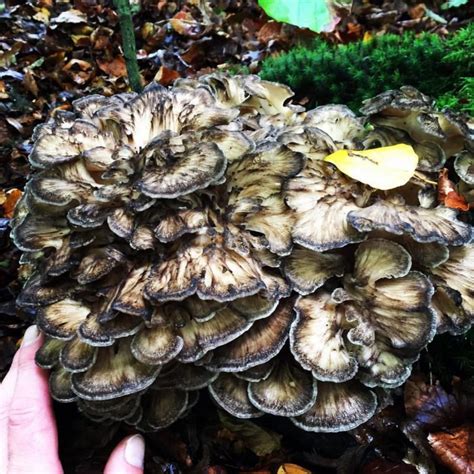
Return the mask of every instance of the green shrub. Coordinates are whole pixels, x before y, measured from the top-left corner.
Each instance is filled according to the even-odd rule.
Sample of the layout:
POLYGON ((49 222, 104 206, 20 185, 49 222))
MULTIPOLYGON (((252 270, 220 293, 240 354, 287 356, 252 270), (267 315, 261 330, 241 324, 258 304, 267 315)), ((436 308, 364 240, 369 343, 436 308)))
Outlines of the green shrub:
POLYGON ((322 39, 317 39, 311 48, 299 46, 279 56, 268 58, 263 62, 260 74, 262 78, 288 84, 300 98, 307 96, 310 100, 309 106, 331 103, 345 103, 354 110, 359 109, 363 100, 371 97, 391 88, 398 88, 403 85, 410 85, 435 98, 440 98, 439 106, 447 105, 459 110, 472 111, 474 99, 472 95, 472 79, 474 67, 474 24, 458 32, 446 41, 434 34, 424 33, 418 36, 408 33, 400 36, 389 34, 376 37, 368 41, 333 46, 322 39))

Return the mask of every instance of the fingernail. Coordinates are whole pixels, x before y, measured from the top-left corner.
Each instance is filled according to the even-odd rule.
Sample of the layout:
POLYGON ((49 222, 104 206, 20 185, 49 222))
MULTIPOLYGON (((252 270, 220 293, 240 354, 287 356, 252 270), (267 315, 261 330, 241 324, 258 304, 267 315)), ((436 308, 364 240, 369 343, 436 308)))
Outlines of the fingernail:
POLYGON ((30 345, 36 341, 39 336, 39 332, 37 326, 35 325, 31 325, 33 326, 28 327, 25 333, 24 334, 23 339, 21 345, 21 347, 26 347, 30 345))
POLYGON ((126 462, 132 466, 139 468, 143 468, 144 464, 145 445, 143 437, 141 435, 137 434, 128 439, 125 448, 125 458, 126 462))

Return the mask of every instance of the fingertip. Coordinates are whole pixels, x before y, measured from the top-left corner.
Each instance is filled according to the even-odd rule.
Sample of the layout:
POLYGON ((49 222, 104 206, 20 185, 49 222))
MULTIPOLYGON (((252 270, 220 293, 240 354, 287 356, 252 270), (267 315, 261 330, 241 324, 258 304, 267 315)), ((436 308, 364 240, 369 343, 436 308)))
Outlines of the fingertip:
POLYGON ((138 468, 143 469, 144 464, 145 446, 144 438, 140 434, 136 434, 127 439, 124 456, 127 463, 134 467, 138 468))
POLYGON ((23 349, 36 343, 39 342, 40 334, 40 333, 37 326, 35 325, 31 325, 33 326, 28 327, 25 332, 22 340, 21 347, 23 349))
POLYGON ((110 456, 104 471, 104 474, 142 474, 144 466, 145 446, 144 438, 139 433, 123 439, 115 448, 110 456))

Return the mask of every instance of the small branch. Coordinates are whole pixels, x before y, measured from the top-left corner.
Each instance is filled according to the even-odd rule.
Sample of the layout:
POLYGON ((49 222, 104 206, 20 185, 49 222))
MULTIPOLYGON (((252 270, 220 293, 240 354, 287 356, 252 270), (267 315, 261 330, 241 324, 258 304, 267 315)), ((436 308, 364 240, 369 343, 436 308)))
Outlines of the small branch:
POLYGON ((136 92, 140 92, 142 88, 140 73, 137 60, 135 37, 131 11, 129 0, 112 0, 115 6, 119 16, 120 25, 122 37, 122 43, 130 87, 136 92))

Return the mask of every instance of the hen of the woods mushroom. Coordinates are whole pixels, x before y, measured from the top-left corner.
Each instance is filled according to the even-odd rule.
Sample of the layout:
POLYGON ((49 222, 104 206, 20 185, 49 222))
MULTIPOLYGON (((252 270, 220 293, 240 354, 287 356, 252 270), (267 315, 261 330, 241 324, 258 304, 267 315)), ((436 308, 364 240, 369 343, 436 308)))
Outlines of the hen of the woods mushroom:
POLYGON ((181 80, 170 90, 153 84, 140 95, 92 96, 76 101, 72 112, 60 112, 36 130, 30 161, 34 169, 13 221, 13 238, 22 252, 22 271, 28 278, 17 303, 33 315, 47 339, 37 355, 38 365, 51 369, 50 393, 57 401, 74 402, 91 418, 123 420, 144 430, 159 430, 181 417, 196 403, 200 389, 207 388, 218 405, 240 419, 270 414, 289 417, 304 430, 331 432, 352 429, 372 417, 385 390, 402 385, 422 350, 438 332, 463 333, 474 320, 474 295, 469 281, 474 267, 472 229, 465 217, 436 203, 436 176, 447 160, 454 158, 465 186, 472 185, 472 141, 467 124, 460 117, 434 111, 428 98, 410 88, 384 93, 365 103, 362 120, 342 105, 322 106, 308 112, 287 102, 293 93, 283 85, 262 81, 256 77, 208 75, 196 80, 181 80), (396 144, 411 145, 418 156, 418 168, 402 187, 381 191, 348 177, 325 158, 339 150, 378 148, 396 144))

